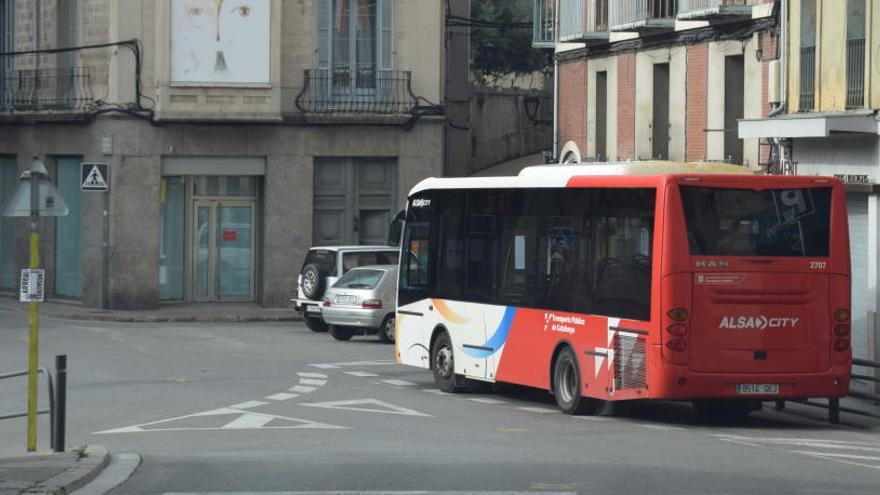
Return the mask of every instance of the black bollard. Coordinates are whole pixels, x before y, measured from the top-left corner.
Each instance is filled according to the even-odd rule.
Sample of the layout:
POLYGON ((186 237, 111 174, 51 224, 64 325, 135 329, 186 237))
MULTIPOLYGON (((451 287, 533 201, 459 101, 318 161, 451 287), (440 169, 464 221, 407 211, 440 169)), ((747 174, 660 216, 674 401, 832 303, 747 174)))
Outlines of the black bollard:
POLYGON ((57 355, 55 360, 56 376, 56 384, 55 391, 56 397, 55 404, 57 410, 54 419, 56 423, 54 426, 54 435, 53 448, 55 452, 65 452, 65 432, 66 410, 66 384, 67 364, 66 355, 57 355))

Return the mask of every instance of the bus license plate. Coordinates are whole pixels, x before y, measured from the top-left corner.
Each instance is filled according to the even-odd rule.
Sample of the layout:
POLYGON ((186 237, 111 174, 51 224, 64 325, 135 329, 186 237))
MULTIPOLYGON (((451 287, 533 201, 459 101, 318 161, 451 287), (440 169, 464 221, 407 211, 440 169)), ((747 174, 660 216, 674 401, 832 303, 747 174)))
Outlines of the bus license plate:
POLYGON ((309 313, 315 313, 320 314, 321 312, 321 307, 317 305, 306 305, 306 312, 309 313))
POLYGON ((737 393, 741 395, 775 395, 779 393, 779 384, 737 384, 737 393))

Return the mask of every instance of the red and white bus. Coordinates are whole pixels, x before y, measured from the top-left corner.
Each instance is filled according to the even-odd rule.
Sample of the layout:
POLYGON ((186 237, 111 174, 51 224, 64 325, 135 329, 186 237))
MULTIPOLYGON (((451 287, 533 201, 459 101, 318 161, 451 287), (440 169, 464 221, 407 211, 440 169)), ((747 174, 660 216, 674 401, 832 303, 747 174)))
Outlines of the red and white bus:
POLYGON ((431 369, 439 389, 455 393, 469 380, 517 384, 551 390, 564 413, 590 413, 604 401, 638 399, 690 400, 701 409, 748 413, 760 400, 844 396, 848 392, 851 364, 850 335, 850 265, 845 193, 840 181, 826 177, 756 175, 728 165, 638 163, 611 165, 540 166, 527 168, 516 177, 426 178, 410 191, 402 240, 395 354, 399 363, 431 369))

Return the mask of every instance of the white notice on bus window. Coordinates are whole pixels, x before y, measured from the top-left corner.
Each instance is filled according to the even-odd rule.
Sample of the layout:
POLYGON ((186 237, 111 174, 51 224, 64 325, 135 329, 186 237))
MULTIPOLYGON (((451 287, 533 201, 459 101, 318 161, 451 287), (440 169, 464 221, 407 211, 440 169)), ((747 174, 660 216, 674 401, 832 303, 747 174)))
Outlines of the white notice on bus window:
POLYGON ((514 246, 514 265, 515 270, 525 270, 525 236, 521 235, 515 235, 514 246))

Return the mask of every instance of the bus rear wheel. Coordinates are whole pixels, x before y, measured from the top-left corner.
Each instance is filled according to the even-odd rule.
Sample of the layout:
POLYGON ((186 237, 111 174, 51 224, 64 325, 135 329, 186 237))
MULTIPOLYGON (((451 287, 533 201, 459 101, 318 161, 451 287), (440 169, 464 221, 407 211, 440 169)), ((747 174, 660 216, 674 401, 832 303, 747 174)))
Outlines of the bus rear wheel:
POLYGON ((453 347, 449 335, 443 331, 435 340, 431 352, 431 367, 436 385, 441 391, 449 393, 455 393, 462 390, 461 382, 461 378, 455 374, 454 355, 453 347))
POLYGON ((585 397, 581 394, 582 385, 577 360, 575 355, 571 348, 566 347, 558 355, 554 366, 553 383, 553 389, 559 409, 564 413, 573 415, 596 414, 600 409, 602 402, 597 399, 585 397))

